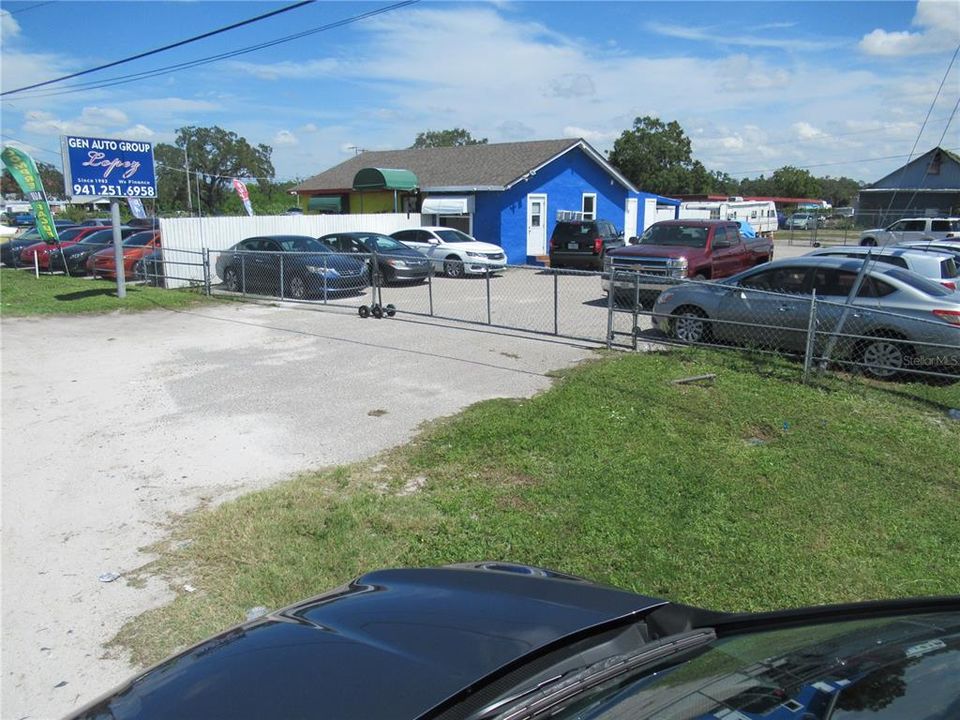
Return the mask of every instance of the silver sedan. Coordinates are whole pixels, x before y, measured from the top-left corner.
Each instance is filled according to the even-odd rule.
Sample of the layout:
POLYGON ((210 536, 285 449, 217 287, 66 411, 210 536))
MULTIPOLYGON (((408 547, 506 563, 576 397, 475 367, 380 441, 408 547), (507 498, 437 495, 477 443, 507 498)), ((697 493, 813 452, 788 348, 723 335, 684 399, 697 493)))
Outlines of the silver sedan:
POLYGON ((960 294, 902 268, 876 263, 869 264, 858 295, 849 306, 845 304, 862 264, 860 260, 807 256, 767 263, 718 282, 690 282, 661 293, 653 309, 654 321, 666 333, 685 343, 734 343, 798 353, 805 352, 811 319, 812 290, 817 290, 813 350, 815 356, 860 365, 873 376, 887 378, 908 370, 935 371, 943 369, 960 377, 960 294))

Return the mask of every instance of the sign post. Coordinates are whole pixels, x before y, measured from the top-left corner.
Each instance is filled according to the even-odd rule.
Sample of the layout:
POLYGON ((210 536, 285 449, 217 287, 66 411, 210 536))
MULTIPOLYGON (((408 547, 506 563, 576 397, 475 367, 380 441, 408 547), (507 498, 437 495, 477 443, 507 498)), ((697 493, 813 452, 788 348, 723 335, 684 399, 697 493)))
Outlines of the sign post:
POLYGON ((131 198, 157 198, 156 179, 152 143, 118 139, 71 136, 61 136, 61 144, 66 194, 74 198, 109 198, 111 202, 111 215, 113 228, 114 254, 118 298, 125 298, 125 275, 120 224, 120 200, 131 198))

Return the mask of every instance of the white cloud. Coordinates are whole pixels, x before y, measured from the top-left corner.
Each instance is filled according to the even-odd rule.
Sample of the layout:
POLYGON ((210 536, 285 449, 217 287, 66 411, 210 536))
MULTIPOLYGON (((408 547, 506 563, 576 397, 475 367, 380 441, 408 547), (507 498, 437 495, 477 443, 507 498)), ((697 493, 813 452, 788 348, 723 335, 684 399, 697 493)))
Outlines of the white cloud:
POLYGON ((312 123, 307 123, 300 128, 300 131, 306 133, 313 133, 317 132, 319 128, 316 124, 312 123))
POLYGON ((0 39, 7 41, 20 34, 20 26, 12 15, 7 10, 0 10, 0 39))
POLYGON ((912 25, 920 29, 916 32, 905 30, 889 31, 879 28, 872 31, 863 37, 859 44, 860 49, 868 55, 881 56, 899 56, 932 53, 952 49, 960 39, 960 3, 955 0, 919 0, 912 25))
POLYGON ((24 116, 23 131, 40 135, 59 135, 66 134, 89 135, 100 134, 104 132, 104 128, 78 120, 67 120, 59 118, 47 111, 33 110, 26 112, 24 116))
POLYGON ((824 133, 819 129, 804 121, 800 121, 795 123, 791 126, 799 139, 804 140, 809 140, 815 138, 824 137, 824 133))
POLYGON ((514 120, 507 120, 497 125, 497 129, 501 138, 507 141, 519 141, 526 140, 535 136, 535 129, 522 122, 514 120))
POLYGON ((276 133, 273 138, 273 145, 294 145, 298 144, 298 139, 291 131, 283 129, 276 133))
POLYGON ((126 124, 129 120, 126 114, 122 111, 115 108, 108 108, 92 106, 83 108, 78 121, 93 125, 104 124, 111 126, 116 126, 126 124))
POLYGON ((564 137, 578 138, 582 138, 593 145, 602 144, 610 144, 620 135, 622 131, 603 131, 574 126, 565 126, 562 131, 564 137))
POLYGON ((245 74, 266 80, 291 79, 308 79, 335 73, 341 64, 338 60, 326 58, 328 59, 316 59, 305 62, 295 62, 287 61, 269 64, 261 64, 245 62, 236 62, 228 63, 228 67, 245 74))
POLYGON ((158 135, 157 133, 145 125, 139 123, 118 133, 123 139, 138 140, 150 140, 158 135))
POLYGON ((741 33, 723 31, 719 29, 655 22, 645 24, 648 30, 662 36, 698 42, 718 43, 727 46, 738 46, 760 48, 774 48, 783 50, 812 52, 835 48, 843 45, 845 41, 838 39, 829 39, 811 40, 799 38, 779 38, 764 36, 753 36, 741 33))
POLYGON ((596 94, 596 88, 590 76, 582 73, 575 74, 566 74, 554 79, 550 81, 548 93, 553 96, 561 98, 579 98, 592 96, 596 94))

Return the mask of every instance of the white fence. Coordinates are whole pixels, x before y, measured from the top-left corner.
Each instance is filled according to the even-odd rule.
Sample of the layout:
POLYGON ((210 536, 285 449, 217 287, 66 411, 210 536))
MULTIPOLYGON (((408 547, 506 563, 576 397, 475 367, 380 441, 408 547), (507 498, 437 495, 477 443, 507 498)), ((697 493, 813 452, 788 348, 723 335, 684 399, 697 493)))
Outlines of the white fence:
POLYGON ((183 218, 160 219, 164 261, 170 268, 168 272, 179 279, 169 281, 168 287, 181 287, 190 284, 190 277, 201 283, 204 279, 202 267, 197 266, 197 256, 204 248, 214 251, 225 250, 245 238, 268 235, 304 235, 314 237, 336 232, 367 231, 389 234, 398 230, 419 227, 422 223, 420 213, 390 213, 382 214, 307 215, 236 217, 183 218))

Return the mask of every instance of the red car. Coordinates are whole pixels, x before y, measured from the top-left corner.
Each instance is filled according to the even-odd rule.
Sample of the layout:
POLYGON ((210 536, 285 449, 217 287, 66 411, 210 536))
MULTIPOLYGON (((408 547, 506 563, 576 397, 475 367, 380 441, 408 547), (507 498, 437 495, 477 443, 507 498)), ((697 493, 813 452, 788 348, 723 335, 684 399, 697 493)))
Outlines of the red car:
MULTIPOLYGON (((126 279, 135 279, 135 274, 133 269, 136 262, 160 247, 160 232, 153 230, 146 230, 129 236, 122 244, 124 275, 126 279)), ((87 270, 95 277, 103 277, 109 279, 115 279, 117 275, 114 255, 115 249, 111 246, 92 255, 87 262, 87 270)))
MULTIPOLYGON (((22 265, 34 266, 34 256, 36 255, 39 268, 45 270, 49 269, 51 251, 56 253, 56 246, 42 241, 28 246, 21 251, 20 258, 22 265)), ((59 230, 60 245, 64 248, 77 244, 85 237, 95 231, 103 228, 78 226, 59 230)))

